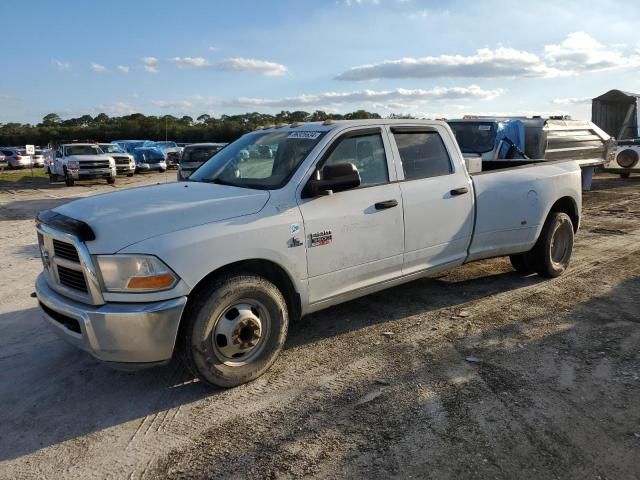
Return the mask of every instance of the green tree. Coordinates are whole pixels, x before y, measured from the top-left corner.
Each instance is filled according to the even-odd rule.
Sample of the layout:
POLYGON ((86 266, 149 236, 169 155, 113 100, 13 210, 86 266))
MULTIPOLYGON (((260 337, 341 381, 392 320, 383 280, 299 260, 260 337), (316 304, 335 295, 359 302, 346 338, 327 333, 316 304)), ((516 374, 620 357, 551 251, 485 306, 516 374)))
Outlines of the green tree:
POLYGON ((46 115, 45 115, 42 120, 42 124, 46 126, 50 126, 58 124, 60 124, 62 121, 61 117, 58 114, 54 113, 50 113, 46 115))

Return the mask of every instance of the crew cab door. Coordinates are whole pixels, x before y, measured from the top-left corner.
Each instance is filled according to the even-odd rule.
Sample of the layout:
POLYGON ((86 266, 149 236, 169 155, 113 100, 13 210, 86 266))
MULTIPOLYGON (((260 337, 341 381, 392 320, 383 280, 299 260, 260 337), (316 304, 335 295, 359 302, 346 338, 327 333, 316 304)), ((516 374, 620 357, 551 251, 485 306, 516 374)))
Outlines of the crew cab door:
POLYGON ((356 188, 327 195, 305 198, 302 194, 299 203, 305 227, 310 303, 317 303, 401 275, 404 245, 402 198, 392 165, 388 139, 381 127, 352 129, 337 137, 320 158, 315 167, 315 175, 320 175, 325 166, 344 162, 351 163, 359 170, 362 184, 356 188))
POLYGON ((451 137, 443 127, 408 126, 404 127, 390 127, 394 155, 401 160, 397 163, 404 210, 405 234, 404 263, 403 274, 409 274, 440 266, 454 266, 464 262, 471 239, 474 220, 474 202, 471 181, 464 169, 459 152, 451 137))

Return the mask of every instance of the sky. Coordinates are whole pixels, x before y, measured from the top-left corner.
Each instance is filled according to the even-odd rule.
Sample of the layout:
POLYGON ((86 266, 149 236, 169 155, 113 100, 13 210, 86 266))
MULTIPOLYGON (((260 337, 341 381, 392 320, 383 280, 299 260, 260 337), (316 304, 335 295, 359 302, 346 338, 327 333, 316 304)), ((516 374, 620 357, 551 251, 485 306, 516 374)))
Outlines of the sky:
POLYGON ((38 123, 46 113, 58 113, 62 119, 103 112, 111 116, 139 113, 158 115, 192 116, 297 110, 343 113, 363 109, 386 115, 394 113, 430 118, 455 118, 466 114, 503 115, 568 114, 577 119, 590 119, 590 99, 613 88, 640 93, 640 42, 637 36, 640 2, 541 0, 525 2, 504 1, 348 0, 216 1, 76 0, 0 0, 3 27, 0 54, 4 68, 0 80, 0 122, 38 123))

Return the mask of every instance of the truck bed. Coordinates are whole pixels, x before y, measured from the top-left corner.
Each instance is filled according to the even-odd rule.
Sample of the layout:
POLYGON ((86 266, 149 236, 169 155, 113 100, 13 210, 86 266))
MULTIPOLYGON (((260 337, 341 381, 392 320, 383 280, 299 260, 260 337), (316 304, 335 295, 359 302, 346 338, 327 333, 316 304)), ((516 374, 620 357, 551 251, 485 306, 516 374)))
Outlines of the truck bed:
POLYGON ((470 175, 474 185, 476 218, 473 237, 469 250, 467 261, 522 252, 532 248, 546 217, 552 206, 545 203, 547 199, 556 199, 566 196, 580 198, 581 186, 581 173, 579 161, 572 160, 546 161, 531 161, 515 167, 510 163, 509 167, 485 171, 470 175))

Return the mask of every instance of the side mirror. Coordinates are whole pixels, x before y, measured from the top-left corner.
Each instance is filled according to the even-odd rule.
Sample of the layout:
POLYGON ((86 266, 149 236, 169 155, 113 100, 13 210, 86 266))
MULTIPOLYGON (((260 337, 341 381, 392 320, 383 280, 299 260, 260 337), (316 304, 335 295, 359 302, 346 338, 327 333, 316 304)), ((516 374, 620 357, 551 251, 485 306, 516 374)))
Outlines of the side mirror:
POLYGON ((306 196, 313 197, 356 188, 361 185, 361 179, 356 166, 351 163, 345 162, 325 166, 322 170, 322 180, 314 178, 310 179, 305 189, 306 196))

